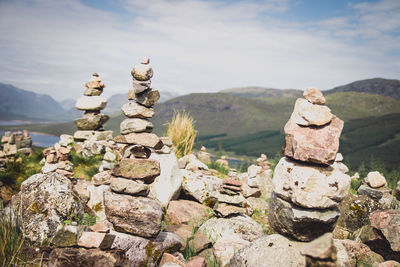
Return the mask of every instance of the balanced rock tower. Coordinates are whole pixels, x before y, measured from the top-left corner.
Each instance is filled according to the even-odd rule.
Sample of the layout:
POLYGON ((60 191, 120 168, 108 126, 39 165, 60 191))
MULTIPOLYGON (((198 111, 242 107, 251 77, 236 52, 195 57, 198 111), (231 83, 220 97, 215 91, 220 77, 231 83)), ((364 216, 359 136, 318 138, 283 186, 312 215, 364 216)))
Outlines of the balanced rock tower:
POLYGON ((115 137, 114 140, 119 148, 123 159, 112 169, 111 173, 112 177, 110 186, 111 192, 104 192, 104 202, 106 217, 113 225, 115 230, 147 238, 157 236, 161 229, 162 211, 161 205, 155 200, 148 197, 150 186, 156 177, 160 175, 160 163, 156 160, 149 158, 153 150, 157 150, 162 148, 163 144, 159 137, 152 133, 153 125, 147 120, 154 115, 153 107, 157 102, 160 95, 158 91, 150 88, 153 72, 148 59, 144 59, 139 66, 135 66, 131 71, 133 78, 133 88, 129 92, 128 100, 132 100, 123 105, 121 109, 127 118, 120 124, 120 131, 121 135, 115 137))
POLYGON ((78 99, 75 105, 76 109, 80 110, 85 111, 83 117, 75 120, 75 124, 78 129, 74 134, 74 138, 77 142, 93 139, 94 136, 97 141, 102 140, 106 140, 105 136, 113 135, 111 131, 104 131, 103 125, 109 120, 109 116, 101 113, 101 111, 106 107, 107 103, 107 99, 101 96, 102 92, 105 87, 104 83, 102 83, 98 73, 94 73, 90 81, 84 85, 86 88, 84 92, 84 96, 78 99))
POLYGON ((325 99, 322 93, 316 88, 307 88, 302 95, 306 98, 297 99, 292 115, 284 127, 285 135, 285 140, 283 151, 285 157, 281 158, 274 171, 273 180, 273 190, 270 201, 269 218, 270 224, 277 232, 301 241, 310 241, 317 238, 327 232, 332 232, 340 214, 338 206, 349 191, 351 179, 346 173, 349 169, 341 162, 341 155, 338 151, 340 134, 343 128, 343 121, 331 113, 330 109, 325 104, 325 99))

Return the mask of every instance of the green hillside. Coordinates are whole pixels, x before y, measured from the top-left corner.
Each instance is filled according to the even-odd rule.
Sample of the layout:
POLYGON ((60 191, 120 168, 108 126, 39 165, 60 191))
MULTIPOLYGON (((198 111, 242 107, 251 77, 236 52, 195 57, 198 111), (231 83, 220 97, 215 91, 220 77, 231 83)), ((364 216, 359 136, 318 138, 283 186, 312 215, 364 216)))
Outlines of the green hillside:
MULTIPOLYGON (((243 155, 258 156, 263 153, 273 156, 280 152, 284 137, 283 128, 291 114, 296 98, 292 97, 245 98, 223 93, 205 93, 201 94, 192 94, 175 98, 156 106, 156 116, 152 120, 155 126, 155 132, 161 136, 165 131, 165 124, 170 121, 175 110, 187 110, 195 119, 196 128, 199 132, 196 145, 197 149, 202 145, 217 150, 221 149, 243 155)), ((326 95, 327 104, 332 110, 332 112, 345 121, 345 125, 342 137, 341 150, 347 159, 353 164, 357 165, 373 156, 385 159, 392 167, 400 158, 396 151, 399 151, 400 129, 399 117, 400 111, 400 102, 389 97, 353 92, 342 92, 326 95)), ((75 124, 71 123, 0 127, 0 129, 8 129, 23 128, 29 130, 56 134, 67 133, 72 134, 75 130, 75 124)), ((114 135, 118 135, 120 122, 126 118, 122 115, 116 115, 109 120, 104 128, 114 130, 114 135)))

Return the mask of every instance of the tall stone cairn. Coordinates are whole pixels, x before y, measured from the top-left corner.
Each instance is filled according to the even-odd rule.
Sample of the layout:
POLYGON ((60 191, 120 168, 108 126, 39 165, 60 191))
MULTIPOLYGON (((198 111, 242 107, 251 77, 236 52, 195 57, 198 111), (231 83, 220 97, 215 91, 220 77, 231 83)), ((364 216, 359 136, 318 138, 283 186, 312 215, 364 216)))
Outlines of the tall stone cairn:
POLYGON ((156 150, 163 148, 163 144, 159 137, 152 133, 153 125, 147 120, 154 116, 154 111, 152 107, 157 103, 160 96, 159 92, 150 88, 153 71, 149 63, 149 58, 144 58, 139 66, 135 66, 131 72, 133 79, 133 88, 129 92, 128 98, 129 102, 123 105, 121 109, 123 113, 127 118, 120 124, 120 131, 121 135, 115 137, 114 140, 119 147, 122 155, 122 160, 112 169, 111 173, 112 177, 110 186, 111 192, 104 192, 104 201, 106 216, 108 220, 112 223, 117 231, 128 233, 147 238, 156 236, 161 231, 162 209, 159 202, 148 197, 150 186, 156 177, 160 175, 160 164, 157 160, 149 159, 151 153, 151 149, 156 150))
POLYGON ((343 158, 338 152, 340 135, 343 128, 343 121, 331 113, 330 109, 325 104, 325 99, 321 91, 315 88, 307 88, 303 94, 304 98, 297 99, 292 115, 284 127, 285 135, 285 140, 283 151, 285 157, 281 158, 274 171, 273 182, 273 190, 270 201, 269 216, 270 225, 278 232, 301 241, 310 241, 317 238, 327 232, 332 232, 340 214, 338 206, 349 191, 351 179, 346 173, 349 169, 341 162, 343 158))
POLYGON ((75 124, 78 129, 74 135, 74 139, 80 141, 87 140, 91 138, 96 132, 100 131, 104 131, 103 125, 109 120, 109 115, 101 114, 101 110, 105 108, 107 103, 107 99, 101 96, 102 92, 105 87, 104 83, 102 83, 98 73, 94 73, 90 81, 85 84, 86 88, 84 92, 84 96, 78 99, 75 105, 76 109, 80 110, 85 111, 83 117, 75 120, 75 124))

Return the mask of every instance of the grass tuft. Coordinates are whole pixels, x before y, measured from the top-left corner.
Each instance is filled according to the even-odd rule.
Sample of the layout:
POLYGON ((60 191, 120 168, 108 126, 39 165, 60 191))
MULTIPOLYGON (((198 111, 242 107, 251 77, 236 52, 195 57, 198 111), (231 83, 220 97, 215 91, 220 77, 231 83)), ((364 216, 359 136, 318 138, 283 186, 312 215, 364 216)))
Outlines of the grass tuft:
POLYGON ((188 113, 184 111, 175 112, 171 122, 167 124, 168 126, 167 135, 172 142, 174 147, 176 151, 176 157, 180 158, 191 153, 194 145, 197 134, 194 125, 194 120, 188 113))

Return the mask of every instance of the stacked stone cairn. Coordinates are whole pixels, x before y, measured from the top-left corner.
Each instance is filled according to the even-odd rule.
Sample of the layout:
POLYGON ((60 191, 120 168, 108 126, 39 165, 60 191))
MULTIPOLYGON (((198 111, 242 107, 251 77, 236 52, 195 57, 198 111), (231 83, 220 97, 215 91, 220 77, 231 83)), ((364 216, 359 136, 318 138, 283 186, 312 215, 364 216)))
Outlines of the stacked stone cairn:
POLYGON ((285 141, 283 149, 284 156, 275 167, 273 178, 273 192, 270 199, 269 216, 270 225, 279 233, 301 241, 311 241, 321 236, 325 233, 333 231, 336 222, 340 214, 338 206, 349 191, 351 178, 346 174, 348 170, 346 166, 338 160, 335 161, 339 147, 339 140, 343 125, 343 121, 336 117, 325 104, 325 99, 322 93, 316 88, 307 88, 302 95, 306 98, 297 99, 292 115, 284 128, 285 134, 285 141))
POLYGON ((358 189, 358 195, 366 195, 372 199, 386 206, 394 205, 396 203, 395 198, 392 194, 392 190, 387 186, 387 182, 384 176, 380 173, 376 171, 367 173, 369 174, 363 179, 363 183, 361 185, 358 189))
POLYGON ((105 153, 106 141, 112 140, 112 131, 104 131, 103 125, 109 120, 109 116, 101 113, 101 111, 107 106, 107 99, 99 95, 101 95, 105 86, 97 73, 94 73, 91 79, 85 86, 84 96, 79 98, 74 106, 79 110, 85 111, 83 117, 75 120, 75 124, 78 130, 74 134, 74 139, 77 144, 75 148, 76 152, 80 152, 85 156, 89 157, 91 156, 105 153))
POLYGON ((7 131, 3 137, 2 135, 0 146, 0 170, 4 169, 7 161, 11 158, 15 156, 18 152, 29 156, 32 152, 32 140, 30 136, 28 131, 24 130, 25 131, 20 131, 12 133, 7 131))
POLYGON ((131 72, 133 79, 133 89, 130 89, 128 99, 131 101, 123 105, 121 109, 128 118, 123 121, 120 126, 120 131, 121 135, 115 137, 114 140, 120 149, 122 156, 122 160, 111 170, 111 182, 110 186, 111 192, 105 192, 104 197, 105 213, 107 218, 113 225, 115 230, 147 238, 153 237, 157 236, 161 228, 162 211, 160 203, 148 197, 150 185, 160 173, 160 164, 157 160, 149 159, 152 152, 151 149, 158 150, 162 148, 163 144, 159 137, 151 132, 153 128, 153 124, 147 120, 154 115, 153 107, 157 102, 160 95, 158 91, 150 88, 153 71, 149 63, 149 59, 142 59, 141 65, 133 67, 131 72))
POLYGON ((50 173, 55 172, 59 173, 69 178, 71 178, 74 174, 73 164, 69 160, 69 154, 70 154, 73 142, 73 137, 69 135, 61 135, 59 143, 55 143, 53 147, 50 147, 43 150, 45 165, 41 168, 41 173, 46 174, 50 173))

